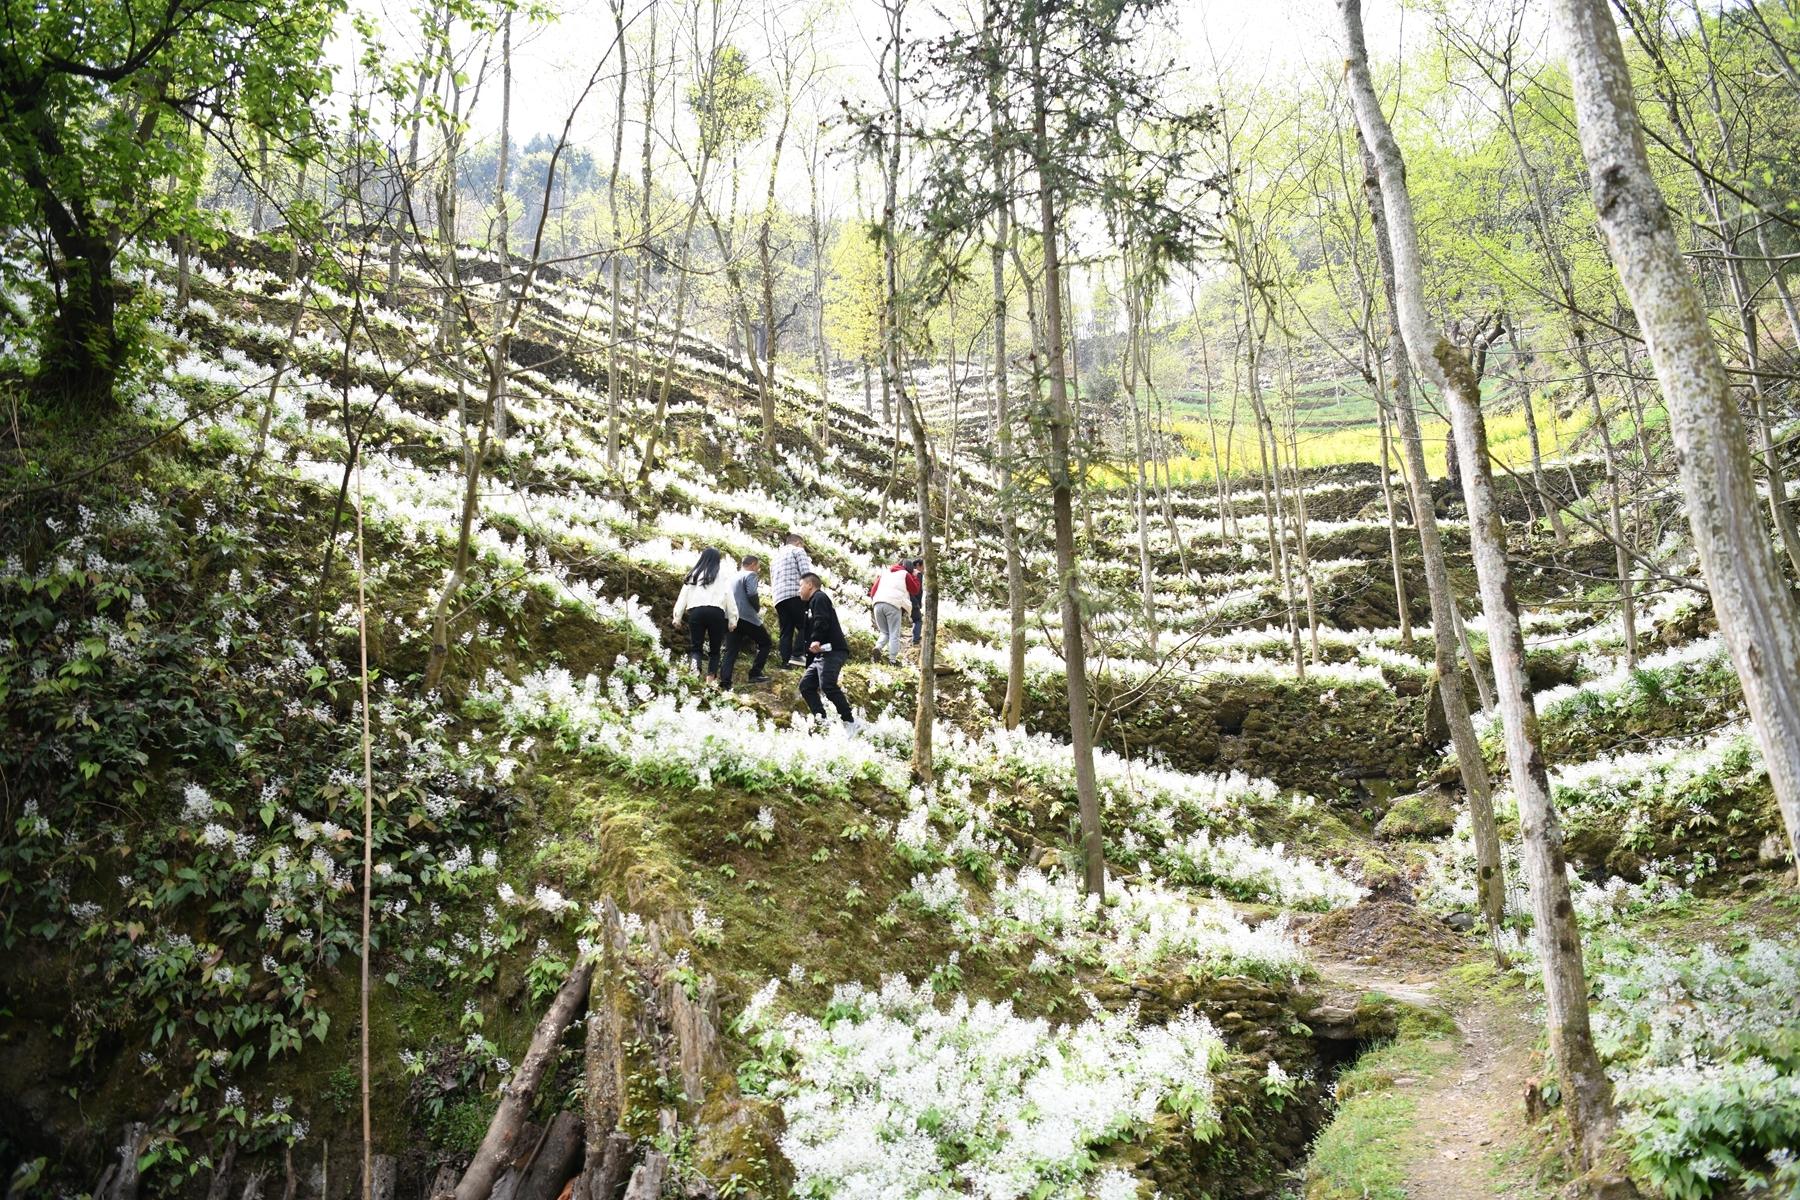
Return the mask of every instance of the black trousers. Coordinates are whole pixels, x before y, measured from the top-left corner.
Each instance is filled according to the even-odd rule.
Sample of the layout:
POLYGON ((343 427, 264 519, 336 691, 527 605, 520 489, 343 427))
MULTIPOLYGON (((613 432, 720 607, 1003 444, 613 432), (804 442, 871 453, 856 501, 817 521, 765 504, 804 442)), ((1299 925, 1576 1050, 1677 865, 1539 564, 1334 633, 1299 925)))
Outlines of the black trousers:
POLYGON ((825 716, 825 709, 820 699, 821 692, 831 702, 841 719, 848 724, 854 717, 847 697, 839 685, 839 675, 848 658, 848 651, 833 651, 810 658, 799 685, 800 696, 814 716, 825 716))
POLYGON ((772 648, 771 637, 763 626, 740 619, 736 628, 727 636, 720 676, 721 683, 729 687, 733 680, 734 668, 743 645, 747 642, 756 647, 756 655, 748 675, 753 679, 762 675, 772 648))
POLYGON ((690 637, 690 656, 697 672, 715 676, 719 673, 721 652, 728 630, 728 621, 724 609, 714 606, 704 606, 689 609, 686 614, 690 637))
POLYGON ((775 606, 779 627, 779 640, 778 645, 779 661, 785 664, 798 652, 804 657, 805 643, 796 644, 798 634, 806 608, 806 602, 795 596, 779 601, 775 606))
POLYGON ((911 596, 912 642, 915 647, 919 644, 922 634, 922 596, 911 596))

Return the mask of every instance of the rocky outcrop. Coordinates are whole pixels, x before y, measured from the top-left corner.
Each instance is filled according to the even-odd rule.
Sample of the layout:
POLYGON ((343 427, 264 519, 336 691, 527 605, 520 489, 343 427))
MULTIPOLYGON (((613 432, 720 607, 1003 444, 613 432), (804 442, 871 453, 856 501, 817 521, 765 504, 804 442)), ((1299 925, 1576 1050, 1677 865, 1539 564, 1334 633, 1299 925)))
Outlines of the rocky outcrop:
POLYGON ((675 913, 647 922, 633 937, 613 900, 601 901, 598 964, 590 992, 584 1057, 586 1152, 572 1192, 573 1200, 617 1200, 623 1187, 625 1197, 662 1195, 666 1190, 690 1197, 716 1196, 715 1181, 733 1180, 752 1194, 773 1194, 778 1190, 780 1117, 776 1107, 741 1097, 721 1042, 722 1022, 717 984, 688 965, 685 952, 667 947, 688 937, 685 919, 675 913), (668 1144, 688 1138, 693 1154, 680 1169, 648 1145, 658 1137, 668 1144))

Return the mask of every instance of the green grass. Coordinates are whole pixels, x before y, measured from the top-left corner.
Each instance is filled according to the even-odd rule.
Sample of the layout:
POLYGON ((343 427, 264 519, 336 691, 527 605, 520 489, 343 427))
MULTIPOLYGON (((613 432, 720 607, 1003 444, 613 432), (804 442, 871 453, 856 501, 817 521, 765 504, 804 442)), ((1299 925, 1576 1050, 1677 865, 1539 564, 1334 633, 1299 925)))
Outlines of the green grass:
POLYGON ((1396 1081, 1428 1075, 1447 1066, 1457 1057, 1451 1038, 1440 1032, 1404 1031, 1398 1039, 1365 1055, 1337 1080, 1338 1109, 1315 1143, 1306 1178, 1306 1200, 1406 1200, 1404 1162, 1407 1137, 1413 1125, 1418 1102, 1412 1093, 1395 1089, 1396 1081))

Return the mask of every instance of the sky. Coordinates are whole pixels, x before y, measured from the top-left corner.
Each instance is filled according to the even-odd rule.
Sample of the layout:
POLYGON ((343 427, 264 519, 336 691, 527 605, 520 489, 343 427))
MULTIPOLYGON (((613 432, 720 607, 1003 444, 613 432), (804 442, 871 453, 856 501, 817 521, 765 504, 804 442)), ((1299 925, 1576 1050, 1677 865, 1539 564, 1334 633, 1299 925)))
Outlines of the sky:
MULTIPOLYGON (((1200 101, 1220 100, 1216 80, 1221 74, 1236 82, 1223 99, 1283 85, 1299 85, 1341 68, 1336 0, 1171 0, 1167 51, 1180 69, 1190 72, 1200 101)), ((835 112, 843 99, 877 100, 880 90, 876 68, 887 23, 879 0, 716 0, 737 26, 731 39, 766 73, 768 44, 778 39, 779 21, 791 25, 828 4, 820 23, 818 69, 810 116, 797 118, 797 126, 816 127, 819 113, 835 112)), ((555 11, 548 22, 515 18, 512 127, 515 144, 560 131, 572 105, 615 40, 613 18, 605 0, 537 0, 555 11)), ((601 67, 602 79, 579 111, 570 135, 602 164, 610 161, 617 53, 601 67)), ((1364 0, 1367 35, 1374 58, 1390 60, 1428 28, 1427 15, 1404 12, 1400 0, 1364 0)), ((430 0, 353 0, 354 10, 371 15, 395 54, 409 53, 419 40, 410 5, 430 0)), ((827 219, 847 217, 856 208, 856 169, 846 154, 826 155, 820 166, 821 207, 827 219)), ((778 193, 791 210, 806 211, 808 181, 803 157, 792 139, 783 158, 778 193)), ((493 139, 499 127, 500 92, 496 73, 483 85, 471 128, 475 141, 493 139)), ((944 20, 938 9, 969 0, 909 0, 911 37, 924 37, 944 20)), ((641 136, 639 80, 631 80, 625 148, 627 170, 635 173, 641 136)), ((657 148, 658 185, 676 193, 687 192, 689 176, 665 145, 657 148)), ((649 36, 648 0, 626 0, 632 38, 640 48, 649 36)), ((742 165, 747 193, 759 195, 766 179, 766 157, 754 150, 742 165)), ((667 53, 670 24, 692 0, 660 0, 659 57, 667 53)), ((351 38, 341 36, 333 51, 346 81, 357 56, 351 38)), ((1074 299, 1081 310, 1096 282, 1078 270, 1074 299)), ((877 184, 871 175, 863 183, 865 202, 872 204, 877 184)), ((1069 231, 1078 244, 1085 235, 1081 227, 1069 231)), ((1085 234, 1104 236, 1096 226, 1085 234)))
MULTIPOLYGON (((1335 0, 1172 0, 1173 57, 1203 75, 1214 60, 1228 64, 1231 74, 1243 81, 1295 79, 1333 67, 1339 57, 1335 0)), ((546 0, 555 17, 539 24, 515 18, 512 120, 515 140, 522 142, 539 132, 556 133, 614 38, 613 18, 604 0, 546 0)), ((879 0, 824 0, 832 5, 821 22, 818 99, 833 107, 842 98, 872 98, 879 93, 875 65, 886 26, 879 0)), ((581 108, 572 134, 603 158, 609 154, 614 65, 603 66, 603 81, 581 108)), ((765 22, 784 21, 791 25, 804 19, 805 0, 765 4, 758 0, 723 0, 727 9, 736 4, 743 31, 734 39, 756 60, 765 22)), ((1368 0, 1365 15, 1372 52, 1377 58, 1394 58, 1408 29, 1399 4, 1389 0, 1368 0)), ((415 46, 418 32, 408 0, 355 0, 353 10, 371 15, 395 48, 415 46)), ((476 137, 492 137, 500 125, 499 87, 492 81, 484 89, 473 123, 476 137)), ((907 19, 915 37, 929 32, 941 0, 910 0, 919 17, 907 19)), ((633 38, 641 40, 648 32, 647 0, 627 0, 633 38)), ((356 52, 352 37, 340 35, 332 51, 344 78, 350 75, 356 52)), ((660 35, 666 50, 670 15, 681 6, 666 1, 660 35)), ((1415 15, 1411 25, 1422 30, 1425 20, 1415 15)))

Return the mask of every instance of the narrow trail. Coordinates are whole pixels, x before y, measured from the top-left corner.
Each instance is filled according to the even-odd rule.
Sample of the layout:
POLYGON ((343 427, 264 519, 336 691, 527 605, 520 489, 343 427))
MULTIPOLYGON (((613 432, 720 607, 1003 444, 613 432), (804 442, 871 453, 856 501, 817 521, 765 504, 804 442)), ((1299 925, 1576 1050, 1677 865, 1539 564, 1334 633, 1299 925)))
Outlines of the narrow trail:
MULTIPOLYGON (((1549 1193, 1530 1168, 1534 1155, 1525 1112, 1525 1093, 1534 1072, 1535 1027, 1517 1005, 1484 997, 1451 1011, 1458 1031, 1427 1040, 1434 1064, 1413 1074, 1396 1075, 1392 1091, 1412 1102, 1413 1120, 1400 1146, 1397 1166, 1407 1200, 1492 1200, 1496 1197, 1530 1197, 1549 1193)), ((1323 962, 1320 973, 1333 984, 1380 992, 1407 1003, 1439 1008, 1449 1008, 1437 993, 1438 978, 1426 972, 1405 976, 1360 963, 1323 962)))
POLYGON ((1449 1065, 1406 1087, 1416 1094, 1418 1115, 1406 1168, 1408 1195, 1416 1200, 1471 1200, 1518 1195, 1533 1186, 1518 1155, 1506 1152, 1519 1149, 1525 1127, 1524 1096, 1532 1065, 1532 1032, 1516 1013, 1482 1001, 1456 1014, 1459 1034, 1456 1058, 1449 1065))

